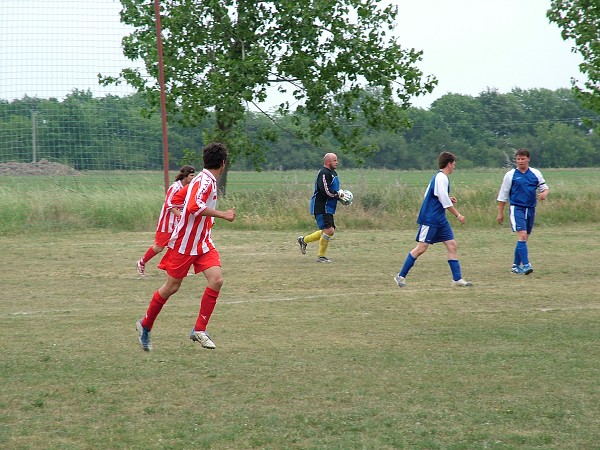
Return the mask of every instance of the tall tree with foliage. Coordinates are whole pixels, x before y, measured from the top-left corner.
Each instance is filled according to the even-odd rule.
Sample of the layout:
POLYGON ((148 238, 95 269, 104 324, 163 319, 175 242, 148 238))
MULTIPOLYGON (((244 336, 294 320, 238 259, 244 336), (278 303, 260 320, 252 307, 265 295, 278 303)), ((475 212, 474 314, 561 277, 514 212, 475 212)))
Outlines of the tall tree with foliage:
MULTIPOLYGON (((368 150, 361 145, 364 126, 351 126, 358 120, 372 128, 402 129, 410 125, 405 114, 412 97, 431 92, 438 81, 432 76, 425 76, 415 65, 422 57, 422 52, 403 48, 392 34, 398 8, 392 5, 383 7, 376 0, 280 0, 276 1, 224 0, 161 0, 161 13, 168 112, 179 115, 185 123, 194 126, 214 112, 216 127, 206 138, 226 142, 235 158, 236 154, 260 153, 260 148, 249 140, 242 127, 248 103, 257 104, 267 99, 269 87, 290 98, 279 105, 278 114, 288 114, 297 105, 294 116, 298 122, 308 121, 307 134, 303 137, 318 145, 320 137, 330 132, 344 152, 360 154, 368 150)), ((122 0, 121 21, 136 28, 124 41, 124 55, 133 60, 143 60, 150 79, 136 69, 124 69, 119 76, 140 91, 148 94, 154 107, 159 103, 157 54, 153 0, 122 0)), ((106 78, 107 82, 118 82, 113 78, 106 78)))
POLYGON ((600 112, 600 2, 596 0, 553 0, 547 14, 550 21, 555 23, 561 28, 563 40, 573 39, 575 43, 574 49, 582 56, 584 61, 579 65, 580 71, 588 78, 581 87, 574 82, 574 88, 589 109, 600 112))

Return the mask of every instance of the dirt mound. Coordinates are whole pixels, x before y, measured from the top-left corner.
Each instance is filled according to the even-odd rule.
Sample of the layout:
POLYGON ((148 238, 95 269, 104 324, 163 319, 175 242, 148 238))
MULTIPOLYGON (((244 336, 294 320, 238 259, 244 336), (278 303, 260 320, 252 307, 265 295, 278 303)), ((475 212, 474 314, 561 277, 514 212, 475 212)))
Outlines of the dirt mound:
POLYGON ((0 176, 24 176, 47 175, 79 175, 80 172, 66 165, 48 161, 43 159, 35 163, 28 163, 12 162, 0 163, 0 176))

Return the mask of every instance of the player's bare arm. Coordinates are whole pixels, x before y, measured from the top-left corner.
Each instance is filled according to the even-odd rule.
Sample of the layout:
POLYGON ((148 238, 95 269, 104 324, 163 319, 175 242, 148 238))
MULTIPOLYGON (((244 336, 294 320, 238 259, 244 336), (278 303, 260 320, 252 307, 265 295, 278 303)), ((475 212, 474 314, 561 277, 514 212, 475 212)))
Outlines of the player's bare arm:
POLYGON ((506 202, 503 202, 499 201, 498 204, 498 209, 497 222, 500 224, 502 224, 504 219, 504 207, 506 202))
POLYGON ((202 211, 200 215, 205 216, 213 217, 223 219, 232 222, 235 220, 235 207, 225 211, 222 211, 210 208, 206 208, 202 211))
MULTIPOLYGON (((451 213, 451 214, 455 216, 460 223, 463 224, 465 223, 465 217, 453 206, 451 206, 446 209, 451 213)), ((451 199, 453 198, 452 196, 451 199)))

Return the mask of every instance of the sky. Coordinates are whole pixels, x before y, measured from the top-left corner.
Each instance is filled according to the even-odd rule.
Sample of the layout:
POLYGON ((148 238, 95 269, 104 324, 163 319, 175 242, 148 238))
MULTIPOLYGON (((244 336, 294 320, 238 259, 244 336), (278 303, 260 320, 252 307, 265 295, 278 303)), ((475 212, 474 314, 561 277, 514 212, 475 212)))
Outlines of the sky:
POLYGON ((496 89, 501 93, 508 93, 515 87, 523 89, 546 88, 552 90, 571 87, 571 78, 584 79, 577 68, 582 61, 580 55, 570 52, 574 42, 562 40, 558 26, 549 23, 545 13, 550 6, 549 0, 395 0, 400 10, 396 31, 402 44, 423 51, 423 60, 417 65, 424 73, 436 75, 439 82, 433 94, 415 99, 415 106, 427 107, 434 100, 447 93, 455 93, 476 96, 488 88, 496 89))
POLYGON ((25 95, 42 98, 55 97, 61 99, 75 88, 82 90, 90 89, 94 95, 104 95, 108 93, 119 95, 132 93, 133 89, 127 86, 103 88, 98 85, 98 74, 117 75, 122 68, 132 66, 131 62, 122 55, 121 39, 132 30, 119 22, 119 14, 121 7, 119 0, 0 0, 0 87, 0 98, 21 98, 25 95))
MULTIPOLYGON (((394 0, 400 11, 395 32, 399 36, 402 46, 424 51, 423 60, 417 65, 424 73, 436 76, 439 82, 433 93, 413 100, 412 105, 425 108, 447 92, 475 96, 489 88, 505 94, 515 88, 527 89, 540 88, 554 89, 570 87, 571 78, 583 79, 578 69, 582 57, 571 52, 572 43, 563 41, 558 27, 548 21, 545 14, 550 5, 550 0, 394 0)), ((131 93, 131 88, 125 86, 105 88, 98 87, 97 74, 116 75, 120 69, 132 64, 121 53, 120 40, 130 30, 120 23, 118 15, 121 8, 119 0, 0 0, 0 83, 0 99, 11 99, 29 96, 64 98, 74 88, 89 89, 96 95, 131 93)), ((282 102, 280 97, 272 99, 272 105, 282 102)), ((269 103, 260 106, 269 108, 269 103)))

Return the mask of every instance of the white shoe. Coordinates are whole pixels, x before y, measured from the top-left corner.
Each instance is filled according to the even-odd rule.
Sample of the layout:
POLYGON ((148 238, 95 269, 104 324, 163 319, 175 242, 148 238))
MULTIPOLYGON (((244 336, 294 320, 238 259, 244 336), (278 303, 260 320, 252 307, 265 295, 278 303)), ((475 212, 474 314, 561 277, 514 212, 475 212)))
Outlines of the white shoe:
POLYGON ((137 271, 140 277, 141 276, 145 276, 145 264, 140 260, 138 260, 136 264, 137 271))
POLYGON ((216 346, 208 334, 204 331, 195 331, 193 328, 190 334, 190 339, 201 344, 203 348, 211 349, 215 349, 216 346))
POLYGON ((152 350, 151 335, 151 331, 147 329, 142 326, 141 320, 136 322, 135 327, 138 334, 139 340, 141 346, 144 351, 148 351, 152 350))
POLYGON ((452 287, 468 287, 473 286, 473 284, 461 278, 461 279, 452 282, 452 287))
POLYGON ((398 287, 403 287, 407 284, 406 283, 405 277, 403 277, 398 274, 394 277, 395 282, 396 282, 398 287))

